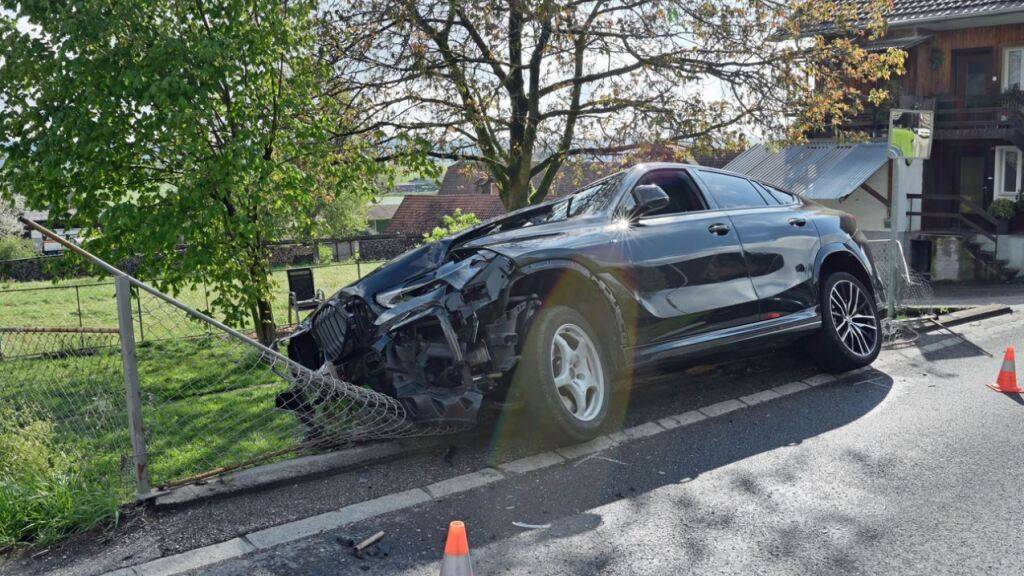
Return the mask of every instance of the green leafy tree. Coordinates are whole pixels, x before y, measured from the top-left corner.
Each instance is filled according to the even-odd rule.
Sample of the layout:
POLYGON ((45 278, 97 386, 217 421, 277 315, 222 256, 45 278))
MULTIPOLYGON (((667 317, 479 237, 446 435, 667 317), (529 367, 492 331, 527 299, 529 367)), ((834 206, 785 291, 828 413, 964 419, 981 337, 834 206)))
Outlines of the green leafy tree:
POLYGON ((18 218, 22 213, 24 209, 24 199, 9 193, 5 194, 0 193, 0 237, 20 235, 24 229, 18 218))
POLYGON ((434 227, 432 231, 423 235, 423 242, 426 243, 437 241, 452 235, 462 230, 476 225, 480 223, 479 217, 472 213, 462 213, 461 209, 457 209, 450 215, 445 215, 442 219, 441 227, 434 227))
POLYGON ((363 203, 374 195, 384 166, 357 140, 336 137, 347 121, 340 98, 323 98, 324 85, 332 73, 332 64, 316 48, 318 2, 314 0, 247 0, 182 2, 175 0, 109 0, 102 2, 51 3, 38 0, 0 0, 0 157, 6 156, 0 175, 34 207, 44 207, 69 227, 81 227, 90 248, 115 261, 137 254, 145 255, 140 273, 172 293, 206 280, 216 292, 211 307, 237 326, 252 321, 262 342, 274 338, 267 242, 284 231, 313 229, 317 205, 328 195, 363 203))
POLYGON ((323 44, 338 63, 335 93, 356 96, 349 100, 359 111, 359 122, 349 126, 355 133, 391 142, 397 134, 416 134, 432 142, 435 157, 478 161, 497 184, 504 206, 510 210, 545 200, 562 165, 574 157, 600 157, 633 151, 652 143, 681 144, 698 151, 719 148, 752 131, 767 140, 782 138, 798 139, 806 130, 854 116, 866 101, 885 98, 884 82, 902 70, 902 51, 870 52, 862 44, 885 30, 882 16, 892 0, 699 1, 683 0, 605 0, 547 1, 328 0, 323 44))

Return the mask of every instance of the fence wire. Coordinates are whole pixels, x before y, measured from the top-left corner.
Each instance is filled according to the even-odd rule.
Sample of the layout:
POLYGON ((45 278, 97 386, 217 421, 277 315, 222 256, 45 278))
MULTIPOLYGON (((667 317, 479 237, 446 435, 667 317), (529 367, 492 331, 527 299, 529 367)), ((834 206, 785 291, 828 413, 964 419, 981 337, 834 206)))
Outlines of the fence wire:
MULTIPOLYGON (((25 539, 39 538, 45 541, 47 530, 59 531, 63 521, 75 526, 101 509, 131 500, 134 494, 134 472, 123 379, 119 332, 114 321, 113 327, 101 317, 94 324, 63 326, 56 320, 49 326, 13 326, 0 324, 0 509, 9 516, 0 519, 0 548, 25 539)), ((106 318, 114 318, 114 301, 110 298, 106 318)))
MULTIPOLYGON (((247 339, 255 337, 251 326, 235 326, 238 333, 206 320, 196 310, 208 310, 210 297, 202 287, 184 292, 178 300, 131 279, 130 323, 133 338, 125 340, 119 332, 118 308, 112 278, 80 285, 0 289, 0 402, 5 407, 0 432, 23 433, 41 423, 52 430, 53 449, 69 456, 72 467, 100 479, 124 501, 131 498, 135 469, 121 348, 134 340, 142 427, 149 477, 156 488, 195 482, 234 469, 361 441, 457 432, 461 427, 443 424, 416 425, 408 419, 404 408, 395 398, 340 380, 327 372, 309 370, 287 359, 287 350, 271 351, 247 339)), ((317 282, 328 293, 341 286, 317 282)), ((274 309, 280 322, 286 311, 274 309)), ((278 285, 276 289, 286 295, 286 287, 278 285)))
POLYGON ((899 310, 909 306, 923 306, 931 303, 934 295, 933 287, 927 276, 909 269, 902 247, 898 242, 895 250, 889 240, 873 240, 868 242, 878 275, 884 286, 887 294, 894 294, 897 311, 897 318, 886 318, 882 324, 884 343, 889 344, 896 344, 916 338, 917 334, 902 324, 899 310), (894 285, 891 271, 894 260, 897 268, 896 280, 894 285))

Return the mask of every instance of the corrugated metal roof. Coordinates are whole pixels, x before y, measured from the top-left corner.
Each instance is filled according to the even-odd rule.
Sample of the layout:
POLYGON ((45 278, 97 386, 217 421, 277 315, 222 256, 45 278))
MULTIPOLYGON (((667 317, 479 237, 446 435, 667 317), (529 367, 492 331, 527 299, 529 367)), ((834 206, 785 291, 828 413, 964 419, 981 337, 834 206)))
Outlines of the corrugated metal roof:
POLYGON ((773 152, 763 145, 757 145, 747 150, 727 165, 725 169, 743 174, 812 199, 839 199, 853 192, 887 162, 887 145, 882 143, 839 144, 835 143, 817 143, 798 146, 789 146, 773 152))

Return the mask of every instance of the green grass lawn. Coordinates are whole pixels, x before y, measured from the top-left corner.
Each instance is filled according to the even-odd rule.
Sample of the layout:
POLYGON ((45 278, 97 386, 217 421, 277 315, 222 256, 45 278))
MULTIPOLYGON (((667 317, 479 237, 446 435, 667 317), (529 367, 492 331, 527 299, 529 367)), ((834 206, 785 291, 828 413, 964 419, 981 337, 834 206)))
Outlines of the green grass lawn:
MULTIPOLYGON (((118 334, 45 334, 0 332, 0 551, 25 544, 43 546, 117 517, 118 507, 134 499, 134 483, 118 334)), ((226 466, 234 466, 295 446, 303 431, 292 413, 274 409, 274 396, 288 385, 262 362, 253 349, 187 317, 184 313, 146 294, 141 298, 142 318, 135 317, 138 362, 151 481, 157 486, 226 466)), ((113 282, 82 278, 55 282, 0 283, 0 328, 117 327, 113 282)), ((328 295, 358 279, 356 264, 333 264, 314 268, 316 286, 328 295)), ((287 321, 287 284, 284 269, 273 271, 275 318, 280 325, 287 321)), ((177 295, 184 303, 205 310, 207 299, 201 287, 177 295)), ((359 268, 364 275, 380 263, 362 263, 359 268)))
MULTIPOLYGON (((68 327, 117 328, 117 322, 114 286, 110 279, 78 278, 69 280, 9 283, 0 282, 0 327, 68 327), (79 302, 82 310, 81 324, 78 316, 79 302)), ((378 266, 380 262, 367 262, 357 266, 353 263, 330 264, 314 268, 315 285, 328 296, 359 278, 358 271, 364 275, 378 266)), ((287 281, 284 268, 272 273, 274 299, 272 303, 275 319, 278 324, 286 324, 288 317, 287 281)), ((215 294, 206 295, 202 285, 175 295, 178 299, 199 310, 205 310, 215 294)), ((142 330, 144 334, 147 321, 145 305, 142 316, 142 330)))
MULTIPOLYGON (((5 411, 0 420, 0 530, 0 550, 21 543, 46 544, 109 519, 117 513, 117 506, 132 500, 131 452, 118 348, 109 347, 90 354, 55 358, 9 358, 0 363, 0 404, 5 411), (31 466, 15 455, 25 451, 47 455, 45 465, 31 466)), ((155 486, 225 466, 233 466, 294 445, 303 431, 292 414, 274 409, 274 396, 288 384, 270 370, 250 348, 217 334, 198 338, 146 342, 137 348, 151 478, 155 486)))
MULTIPOLYGON (((119 506, 134 499, 134 483, 118 334, 0 333, 0 550, 25 545, 43 546, 117 518, 119 506)), ((288 385, 284 379, 272 373, 250 346, 225 337, 152 296, 141 296, 141 322, 136 316, 135 333, 144 425, 152 482, 156 487, 221 467, 241 464, 295 446, 303 431, 293 413, 273 409, 273 397, 288 385)), ((113 282, 85 278, 52 282, 0 283, 0 327, 58 328, 63 327, 118 328, 113 282)), ((314 269, 315 286, 329 295, 358 279, 355 263, 321 265, 314 269)), ((287 281, 284 269, 272 272, 274 319, 283 325, 288 319, 287 281)), ((177 294, 180 300, 203 311, 208 299, 201 287, 177 294)), ((378 261, 359 264, 364 275, 376 268, 378 261)))

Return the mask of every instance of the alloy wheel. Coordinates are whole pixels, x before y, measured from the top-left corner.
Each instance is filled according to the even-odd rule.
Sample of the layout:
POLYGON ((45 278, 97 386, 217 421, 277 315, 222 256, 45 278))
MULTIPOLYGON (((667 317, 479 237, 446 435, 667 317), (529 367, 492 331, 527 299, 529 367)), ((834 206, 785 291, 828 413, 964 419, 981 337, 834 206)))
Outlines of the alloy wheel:
POLYGON ((877 343, 879 335, 878 321, 871 308, 867 295, 855 284, 848 280, 841 280, 834 284, 830 292, 829 301, 830 314, 837 334, 844 347, 853 354, 863 357, 870 355, 877 343))
POLYGON ((567 323, 558 328, 554 333, 551 346, 551 367, 554 385, 567 412, 579 421, 588 422, 597 418, 601 410, 605 392, 604 373, 597 354, 597 348, 584 330, 575 324, 567 323))

